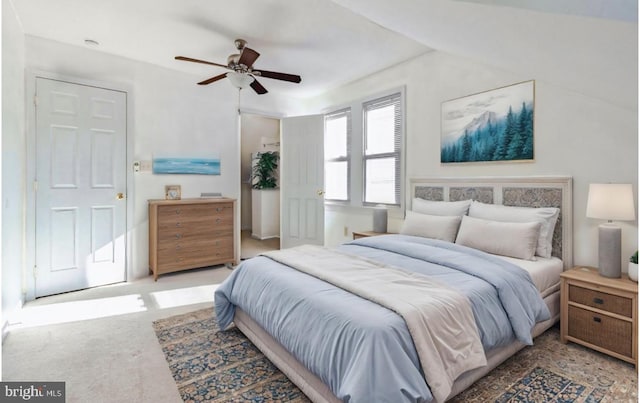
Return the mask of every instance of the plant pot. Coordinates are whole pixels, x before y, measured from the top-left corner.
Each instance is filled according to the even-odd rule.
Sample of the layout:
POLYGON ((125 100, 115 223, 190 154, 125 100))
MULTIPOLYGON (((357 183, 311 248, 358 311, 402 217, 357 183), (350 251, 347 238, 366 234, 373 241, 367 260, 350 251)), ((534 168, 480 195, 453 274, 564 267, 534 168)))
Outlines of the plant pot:
POLYGON ((629 262, 628 269, 628 274, 629 278, 633 281, 638 282, 638 264, 636 263, 629 262))

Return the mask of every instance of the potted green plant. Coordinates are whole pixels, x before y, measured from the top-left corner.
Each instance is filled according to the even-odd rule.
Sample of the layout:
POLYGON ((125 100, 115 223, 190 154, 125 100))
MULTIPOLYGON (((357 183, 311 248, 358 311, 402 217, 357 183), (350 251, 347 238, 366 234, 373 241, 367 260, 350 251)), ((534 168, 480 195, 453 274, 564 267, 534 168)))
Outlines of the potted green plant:
POLYGON ((261 240, 280 236, 280 196, 278 188, 278 168, 279 156, 278 152, 272 151, 267 152, 259 152, 254 161, 252 171, 253 176, 252 180, 251 203, 252 207, 251 234, 252 237, 261 240))
POLYGON ((277 187, 277 172, 279 157, 278 152, 260 152, 258 155, 258 159, 253 168, 253 176, 252 189, 272 189, 277 187))
POLYGON ((629 261, 628 270, 628 274, 630 279, 637 282, 638 280, 638 251, 637 251, 630 257, 629 261))

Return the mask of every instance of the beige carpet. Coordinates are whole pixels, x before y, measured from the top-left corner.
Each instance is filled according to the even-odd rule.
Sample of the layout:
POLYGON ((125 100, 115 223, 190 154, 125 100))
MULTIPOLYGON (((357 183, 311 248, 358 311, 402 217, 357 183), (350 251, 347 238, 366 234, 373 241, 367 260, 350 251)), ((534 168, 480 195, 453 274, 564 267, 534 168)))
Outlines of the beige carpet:
POLYGON ((257 256, 260 253, 265 252, 271 250, 276 250, 280 249, 280 238, 272 238, 263 240, 259 240, 251 237, 251 230, 241 230, 241 259, 246 259, 257 256))
POLYGON ((224 266, 163 275, 155 282, 150 277, 137 281, 42 298, 27 304, 18 322, 14 323, 2 346, 2 380, 7 381, 66 381, 67 403, 149 403, 178 403, 182 402, 152 327, 152 322, 159 319, 212 306, 214 289, 232 272, 224 266))

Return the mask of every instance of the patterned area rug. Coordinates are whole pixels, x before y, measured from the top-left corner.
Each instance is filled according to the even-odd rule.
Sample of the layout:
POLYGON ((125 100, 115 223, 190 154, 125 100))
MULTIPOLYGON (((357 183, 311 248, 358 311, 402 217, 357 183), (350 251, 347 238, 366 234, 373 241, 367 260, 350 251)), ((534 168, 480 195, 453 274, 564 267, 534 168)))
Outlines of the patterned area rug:
MULTIPOLYGON (((212 308, 209 308, 156 321, 153 325, 162 349, 184 402, 309 402, 306 396, 281 373, 241 332, 234 328, 224 332, 219 331, 212 308)), ((629 364, 571 343, 560 344, 558 328, 553 328, 536 339, 534 346, 525 348, 451 401, 460 403, 469 402, 638 402, 636 369, 629 364)))

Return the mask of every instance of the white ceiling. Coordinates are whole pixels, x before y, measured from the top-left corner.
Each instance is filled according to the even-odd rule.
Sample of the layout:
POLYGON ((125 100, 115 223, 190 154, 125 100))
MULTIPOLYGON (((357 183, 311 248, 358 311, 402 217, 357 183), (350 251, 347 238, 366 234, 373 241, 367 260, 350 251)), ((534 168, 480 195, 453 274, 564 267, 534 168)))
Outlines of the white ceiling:
POLYGON ((225 72, 223 68, 174 60, 174 56, 180 55, 227 65, 227 55, 237 52, 233 42, 237 38, 245 39, 249 47, 262 54, 253 66, 259 69, 302 75, 302 84, 295 84, 264 78, 259 80, 269 91, 301 97, 311 96, 406 60, 428 51, 427 47, 382 27, 330 1, 324 0, 235 0, 231 1, 205 0, 12 0, 26 34, 47 38, 73 45, 83 46, 86 38, 94 39, 101 44, 94 49, 101 51, 193 74, 195 83, 225 72))
POLYGON ((173 60, 175 55, 180 55, 226 64, 227 55, 235 52, 234 39, 241 38, 262 55, 255 63, 255 68, 302 75, 302 84, 295 84, 263 78, 260 82, 271 92, 300 97, 312 96, 435 49, 520 73, 527 78, 546 81, 632 108, 637 99, 637 1, 633 0, 336 0, 76 0, 11 0, 22 23, 25 33, 79 46, 88 38, 98 41, 97 50, 193 74, 194 83, 225 72, 222 68, 173 60))
POLYGON ((553 6, 546 1, 530 0, 393 0, 333 0, 354 12, 430 47, 520 74, 525 79, 535 79, 615 104, 637 112, 638 102, 638 43, 637 0, 578 0, 556 0, 562 7, 553 6), (601 11, 608 5, 617 11, 611 14, 601 11), (632 14, 626 22, 620 17, 624 12, 632 14))

